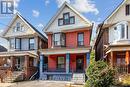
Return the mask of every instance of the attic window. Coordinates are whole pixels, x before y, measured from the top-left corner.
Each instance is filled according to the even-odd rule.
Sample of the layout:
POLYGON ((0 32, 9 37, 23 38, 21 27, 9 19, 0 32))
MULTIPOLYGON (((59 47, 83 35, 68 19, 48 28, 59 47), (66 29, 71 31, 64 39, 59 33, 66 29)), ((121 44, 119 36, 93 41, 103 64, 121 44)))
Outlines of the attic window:
POLYGON ((18 31, 22 32, 26 30, 25 29, 23 25, 22 26, 20 22, 18 22, 17 21, 16 26, 13 27, 13 32, 18 32, 18 31))
POLYGON ((70 13, 68 11, 67 13, 63 13, 63 18, 59 18, 58 21, 58 26, 67 25, 76 23, 75 22, 75 17, 74 16, 70 16, 70 13))
POLYGON ((130 15, 130 4, 126 5, 126 16, 129 15, 130 15))

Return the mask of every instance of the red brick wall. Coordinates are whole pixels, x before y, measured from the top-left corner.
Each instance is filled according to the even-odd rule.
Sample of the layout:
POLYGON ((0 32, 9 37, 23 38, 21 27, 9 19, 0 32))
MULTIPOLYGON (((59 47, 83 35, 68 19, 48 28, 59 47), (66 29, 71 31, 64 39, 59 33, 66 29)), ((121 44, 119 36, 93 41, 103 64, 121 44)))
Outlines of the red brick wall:
MULTIPOLYGON (((67 32, 66 35, 66 47, 74 48, 77 47, 77 37, 78 33, 83 32, 84 32, 84 44, 85 46, 89 46, 90 44, 89 40, 90 42, 90 30, 81 30, 79 31, 67 32)), ((48 48, 51 48, 52 46, 52 34, 48 34, 48 48)))

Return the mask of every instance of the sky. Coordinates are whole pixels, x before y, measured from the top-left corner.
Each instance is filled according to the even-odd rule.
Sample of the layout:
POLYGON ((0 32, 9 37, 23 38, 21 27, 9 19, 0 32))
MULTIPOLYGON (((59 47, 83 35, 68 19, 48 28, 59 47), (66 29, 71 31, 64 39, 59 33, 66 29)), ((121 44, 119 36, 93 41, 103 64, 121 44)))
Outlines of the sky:
MULTIPOLYGON (((21 15, 25 18, 35 27, 41 32, 44 27, 55 14, 62 4, 66 1, 69 3, 77 10, 82 14, 89 20, 92 22, 97 24, 102 22, 110 13, 123 1, 121 0, 14 0, 15 2, 15 7, 16 11, 20 12, 21 15)), ((7 26, 11 20, 12 16, 7 16, 9 17, 0 17, 0 31, 3 31, 7 26)), ((95 32, 95 29, 94 30, 95 32)))

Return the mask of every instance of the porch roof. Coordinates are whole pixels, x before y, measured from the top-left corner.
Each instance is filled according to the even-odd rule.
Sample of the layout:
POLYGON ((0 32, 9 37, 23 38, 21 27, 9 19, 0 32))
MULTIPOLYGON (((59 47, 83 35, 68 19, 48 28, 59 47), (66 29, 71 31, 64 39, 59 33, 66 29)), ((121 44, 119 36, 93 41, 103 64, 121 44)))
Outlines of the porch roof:
POLYGON ((8 52, 0 52, 0 57, 4 57, 15 56, 23 56, 27 55, 33 57, 37 57, 39 56, 35 53, 37 52, 31 51, 10 51, 8 52))
POLYGON ((119 44, 117 45, 108 45, 105 50, 106 54, 107 54, 113 51, 129 51, 130 49, 130 44, 119 44))
POLYGON ((92 47, 82 47, 80 48, 54 48, 46 49, 42 49, 40 50, 41 54, 48 55, 60 54, 73 53, 85 53, 90 52, 91 48, 92 47))

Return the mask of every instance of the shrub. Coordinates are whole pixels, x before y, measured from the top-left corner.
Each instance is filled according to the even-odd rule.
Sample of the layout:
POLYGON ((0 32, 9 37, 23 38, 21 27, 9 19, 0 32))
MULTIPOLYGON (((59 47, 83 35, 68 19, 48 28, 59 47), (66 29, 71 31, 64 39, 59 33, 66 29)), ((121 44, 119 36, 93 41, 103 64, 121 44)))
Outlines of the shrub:
POLYGON ((88 77, 88 79, 86 83, 86 87, 109 87, 114 84, 115 78, 114 80, 115 72, 115 71, 112 67, 108 66, 106 62, 102 61, 96 61, 98 62, 94 62, 92 65, 91 63, 87 70, 87 73, 86 73, 88 77))

